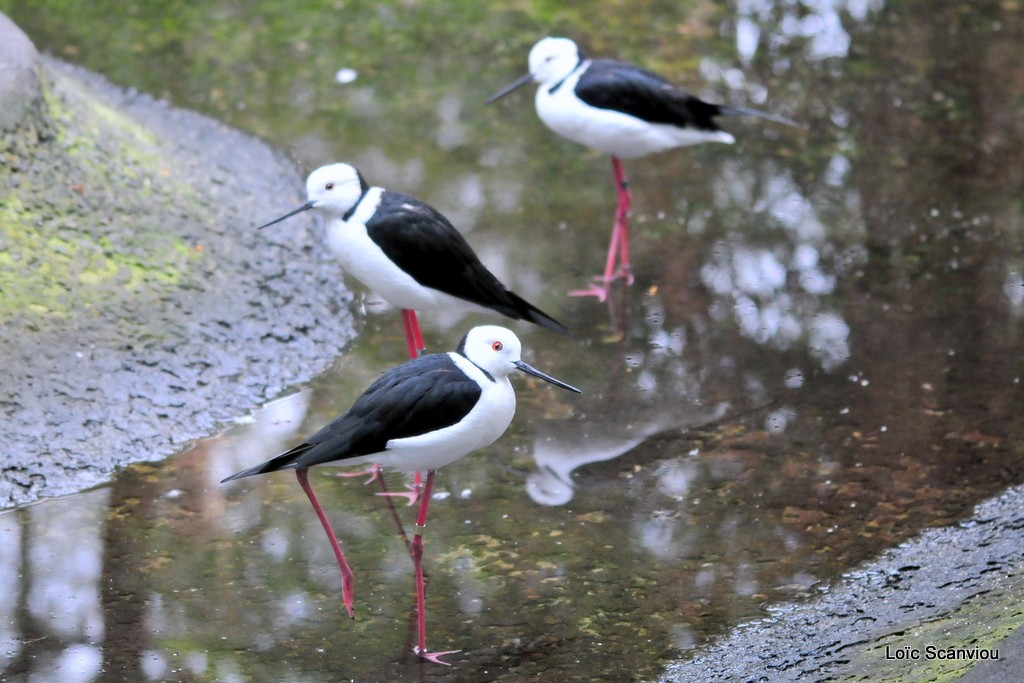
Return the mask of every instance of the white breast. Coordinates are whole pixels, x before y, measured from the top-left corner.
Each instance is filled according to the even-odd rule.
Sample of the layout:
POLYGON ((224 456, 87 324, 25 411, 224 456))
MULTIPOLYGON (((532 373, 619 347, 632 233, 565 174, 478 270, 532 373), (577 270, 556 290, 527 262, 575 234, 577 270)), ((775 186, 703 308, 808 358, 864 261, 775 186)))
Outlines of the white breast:
POLYGON ((446 465, 494 442, 505 432, 514 416, 516 404, 514 391, 507 377, 492 380, 464 357, 455 353, 448 353, 456 365, 482 386, 482 393, 476 405, 461 421, 451 426, 419 436, 390 440, 385 452, 366 458, 365 462, 374 462, 390 468, 408 471, 434 469, 446 465))

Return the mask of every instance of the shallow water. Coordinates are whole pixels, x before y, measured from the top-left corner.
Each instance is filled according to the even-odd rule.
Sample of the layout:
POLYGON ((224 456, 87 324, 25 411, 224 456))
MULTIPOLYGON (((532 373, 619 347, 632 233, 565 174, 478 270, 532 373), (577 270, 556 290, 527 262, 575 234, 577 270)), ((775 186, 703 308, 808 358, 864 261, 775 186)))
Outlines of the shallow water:
MULTIPOLYGON (((0 514, 1 677, 13 681, 631 680, 656 676, 662 664, 741 623, 824 589, 846 570, 929 526, 956 523, 975 503, 1023 480, 1024 268, 1020 151, 1024 136, 1020 3, 820 3, 815 10, 758 2, 688 8, 602 3, 600 24, 581 20, 594 8, 556 10, 499 3, 448 7, 343 3, 316 12, 223 4, 178 11, 152 4, 133 6, 115 34, 97 28, 107 13, 42 1, 25 8, 0 4, 44 48, 268 138, 309 168, 338 158, 356 163, 370 181, 415 194, 446 212, 503 281, 574 330, 573 339, 517 324, 530 363, 583 389, 582 397, 519 378, 519 412, 511 430, 493 446, 440 471, 426 538, 430 645, 461 650, 452 669, 418 664, 411 655, 412 567, 388 509, 374 488, 321 471, 312 477, 357 573, 357 619, 344 617, 333 557, 300 489, 287 472, 221 486, 219 479, 288 447, 338 414, 374 377, 405 354, 398 314, 360 295, 363 333, 330 372, 172 460, 127 469, 110 486, 0 514), (725 121, 739 143, 676 151, 626 164, 634 192, 633 253, 638 282, 607 305, 563 296, 600 268, 614 204, 608 160, 552 136, 536 120, 528 94, 483 109, 483 98, 519 74, 531 42, 548 32, 569 32, 597 54, 614 54, 678 77, 709 97, 765 108, 808 123, 804 132, 746 119, 725 121), (341 68, 354 69, 355 81, 335 80, 341 68)), ((469 326, 492 317, 423 316, 431 350, 450 350, 469 326)))

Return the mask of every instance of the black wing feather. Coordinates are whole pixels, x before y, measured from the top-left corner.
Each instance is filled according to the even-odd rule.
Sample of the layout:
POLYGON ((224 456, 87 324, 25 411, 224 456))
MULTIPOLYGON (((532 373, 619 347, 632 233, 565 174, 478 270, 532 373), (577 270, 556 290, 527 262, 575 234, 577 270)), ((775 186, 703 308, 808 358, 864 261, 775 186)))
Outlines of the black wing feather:
POLYGON ((722 113, 720 106, 706 102, 654 73, 632 65, 609 59, 594 59, 576 84, 575 92, 579 98, 591 106, 618 111, 654 123, 670 124, 681 127, 709 131, 721 130, 712 118, 722 113))
POLYGON ((465 239, 440 212, 416 198, 396 192, 384 190, 377 211, 366 224, 368 235, 384 251, 385 255, 421 284, 453 296, 497 311, 513 319, 522 319, 565 334, 567 329, 552 318, 505 287, 482 263, 465 239))
POLYGON ((409 361, 390 370, 374 382, 356 401, 351 408, 298 446, 266 462, 230 476, 225 481, 285 469, 298 469, 383 452, 389 440, 419 435, 456 423, 468 414, 479 398, 481 391, 479 385, 460 370, 447 354, 432 354, 409 361))

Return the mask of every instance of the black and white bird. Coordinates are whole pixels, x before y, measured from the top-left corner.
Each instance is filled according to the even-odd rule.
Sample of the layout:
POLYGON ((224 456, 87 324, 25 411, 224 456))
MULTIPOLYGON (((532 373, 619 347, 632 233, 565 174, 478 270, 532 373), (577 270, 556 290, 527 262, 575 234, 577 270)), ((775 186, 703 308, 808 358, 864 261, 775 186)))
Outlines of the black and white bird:
POLYGON ((650 71, 617 60, 587 58, 573 40, 561 37, 546 37, 534 45, 529 54, 529 73, 488 98, 490 104, 531 81, 539 84, 534 101, 538 116, 553 131, 570 140, 611 155, 618 205, 604 272, 589 289, 577 291, 573 295, 591 295, 605 299, 609 283, 618 277, 633 282, 628 243, 628 215, 631 199, 620 158, 636 158, 678 147, 708 142, 732 143, 736 139, 717 125, 714 117, 728 115, 751 115, 787 125, 798 125, 789 119, 754 110, 708 103, 650 71))
POLYGON ((577 388, 549 376, 521 360, 521 343, 512 331, 495 325, 471 328, 454 352, 421 356, 394 367, 374 382, 355 402, 351 408, 298 446, 268 461, 227 477, 225 481, 292 468, 320 519, 341 568, 343 600, 349 615, 353 615, 354 578, 331 526, 307 479, 308 468, 319 465, 343 466, 372 463, 403 471, 427 471, 411 548, 416 574, 418 621, 418 656, 443 664, 439 657, 450 652, 429 653, 426 648, 425 591, 422 570, 422 537, 436 469, 494 442, 505 432, 515 414, 516 398, 508 376, 519 370, 579 394, 577 388))
POLYGON ((424 348, 415 311, 451 308, 492 310, 515 320, 522 319, 561 333, 568 333, 564 326, 505 287, 481 262, 466 240, 438 210, 413 197, 379 187, 371 187, 354 167, 342 162, 315 169, 306 180, 307 201, 296 209, 260 227, 265 228, 307 210, 317 210, 325 217, 328 244, 343 268, 382 298, 402 310, 410 356, 415 358, 424 348))

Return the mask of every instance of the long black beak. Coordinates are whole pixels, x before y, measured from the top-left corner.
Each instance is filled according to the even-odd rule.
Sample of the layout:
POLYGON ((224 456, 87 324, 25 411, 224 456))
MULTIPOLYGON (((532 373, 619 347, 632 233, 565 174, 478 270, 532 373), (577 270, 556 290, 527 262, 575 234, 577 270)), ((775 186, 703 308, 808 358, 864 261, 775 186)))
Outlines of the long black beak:
POLYGON ((308 201, 296 209, 278 218, 258 227, 257 229, 262 229, 283 221, 295 215, 314 208, 314 201, 308 201))
POLYGON ((486 100, 485 105, 490 104, 507 95, 517 89, 533 81, 531 73, 525 75, 496 93, 486 100))
POLYGON ((517 369, 542 379, 557 386, 571 391, 577 393, 582 393, 581 390, 554 378, 534 368, 525 362, 519 360, 514 362, 517 369))

